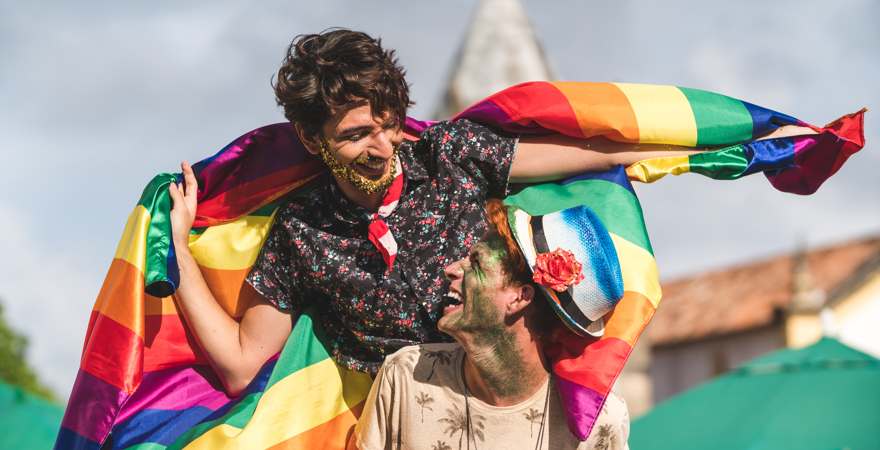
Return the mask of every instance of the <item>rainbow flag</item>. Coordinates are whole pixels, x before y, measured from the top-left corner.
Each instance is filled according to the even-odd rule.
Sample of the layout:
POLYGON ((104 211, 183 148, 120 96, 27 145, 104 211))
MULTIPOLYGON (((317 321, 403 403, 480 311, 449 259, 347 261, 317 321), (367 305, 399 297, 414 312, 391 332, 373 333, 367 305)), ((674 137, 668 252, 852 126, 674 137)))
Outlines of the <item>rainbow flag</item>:
POLYGON ((625 294, 605 320, 605 332, 601 338, 579 337, 561 325, 544 350, 552 362, 557 387, 568 414, 569 428, 582 439, 586 439, 610 390, 644 328, 653 316, 661 297, 659 274, 645 225, 640 204, 623 167, 619 167, 604 173, 589 173, 562 181, 531 186, 505 199, 505 204, 517 207, 534 216, 547 214, 580 205, 585 205, 593 211, 608 231, 619 260, 625 294))
MULTIPOLYGON (((60 449, 112 449, 217 448, 340 448, 357 417, 370 384, 369 376, 336 366, 321 343, 321 332, 306 314, 299 320, 282 353, 268 362, 242 396, 227 397, 178 313, 172 296, 179 281, 170 230, 168 185, 180 174, 160 174, 149 183, 130 217, 91 315, 79 371, 55 446, 60 449)), ((650 183, 668 174, 695 172, 716 179, 735 179, 761 170, 778 190, 803 194, 812 193, 863 145, 862 110, 823 127, 812 126, 786 115, 722 95, 679 87, 606 83, 557 83, 535 82, 512 87, 475 104, 453 119, 473 119, 512 133, 539 134, 559 133, 580 138, 601 136, 614 141, 712 147, 713 151, 687 157, 646 159, 628 168, 529 188, 507 201, 518 201, 530 195, 554 195, 567 189, 585 197, 613 235, 615 246, 623 265, 625 297, 607 319, 604 338, 590 341, 560 334, 560 345, 550 350, 562 393, 566 393, 572 431, 585 438, 604 399, 660 300, 659 279, 638 202, 627 179, 650 183), (755 141, 759 137, 789 123, 811 127, 818 134, 755 141)), ((200 185, 198 214, 189 245, 214 295, 231 316, 240 317, 249 305, 237 295, 272 223, 277 199, 296 189, 304 188, 324 170, 319 160, 305 151, 288 123, 268 125, 241 136, 213 156, 193 165, 200 185)), ((408 118, 406 128, 408 139, 415 139, 431 123, 408 118)))

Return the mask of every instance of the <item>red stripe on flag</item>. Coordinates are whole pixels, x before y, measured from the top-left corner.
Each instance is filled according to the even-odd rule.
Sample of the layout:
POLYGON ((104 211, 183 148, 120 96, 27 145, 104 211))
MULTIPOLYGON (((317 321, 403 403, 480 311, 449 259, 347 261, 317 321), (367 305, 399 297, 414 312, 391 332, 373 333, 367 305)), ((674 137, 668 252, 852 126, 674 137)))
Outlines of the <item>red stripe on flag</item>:
POLYGON ((209 364, 198 348, 197 342, 178 315, 154 315, 146 317, 146 342, 144 350, 143 370, 147 372, 184 365, 203 364, 209 364))
POLYGON ((607 393, 616 379, 631 351, 632 347, 624 341, 616 338, 605 338, 589 342, 590 339, 577 336, 569 331, 565 330, 564 338, 557 334, 547 350, 553 365, 553 373, 557 376, 603 394, 607 393))
POLYGON ((132 393, 140 382, 143 371, 143 340, 129 329, 97 311, 93 311, 88 339, 85 343, 83 357, 81 363, 81 369, 127 393, 132 393))
POLYGON ((486 100, 496 104, 501 109, 516 123, 526 126, 533 122, 538 122, 542 127, 574 137, 583 137, 582 129, 567 98, 561 91, 551 84, 546 82, 529 82, 499 92, 486 100))
POLYGON ((323 168, 320 162, 310 161, 300 165, 268 175, 234 188, 206 200, 198 205, 197 215, 193 227, 200 227, 224 223, 249 213, 253 208, 248 209, 242 206, 262 206, 311 181, 313 176, 322 172, 323 168))

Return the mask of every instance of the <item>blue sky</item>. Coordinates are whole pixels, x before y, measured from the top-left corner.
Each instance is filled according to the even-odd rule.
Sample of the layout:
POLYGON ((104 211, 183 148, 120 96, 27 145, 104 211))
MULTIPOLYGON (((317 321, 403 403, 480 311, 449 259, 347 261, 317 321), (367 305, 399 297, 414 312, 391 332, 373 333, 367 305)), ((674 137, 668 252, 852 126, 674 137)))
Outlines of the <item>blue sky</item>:
MULTIPOLYGON (((31 340, 30 359, 51 386, 65 398, 74 378, 89 312, 126 219, 144 184, 157 172, 174 171, 179 159, 200 160, 248 129, 284 120, 268 85, 292 36, 339 25, 381 36, 386 46, 396 48, 413 86, 413 116, 427 118, 439 99, 456 49, 469 22, 475 1, 405 2, 277 1, 246 5, 236 2, 152 2, 138 5, 127 2, 17 2, 2 0, 0 4, 0 126, 4 174, 0 179, 0 250, 5 255, 0 272, 0 295, 11 323, 31 340)), ((523 0, 555 71, 561 79, 672 84, 719 91, 820 124, 860 108, 880 106, 880 27, 880 3, 869 0, 816 2, 744 0, 739 2, 523 0)), ((880 232, 880 154, 871 146, 880 134, 874 112, 868 112, 866 147, 814 196, 800 197, 775 192, 761 176, 728 184, 689 175, 638 188, 663 277, 668 278, 714 269, 790 250, 798 244, 823 245, 880 232)))

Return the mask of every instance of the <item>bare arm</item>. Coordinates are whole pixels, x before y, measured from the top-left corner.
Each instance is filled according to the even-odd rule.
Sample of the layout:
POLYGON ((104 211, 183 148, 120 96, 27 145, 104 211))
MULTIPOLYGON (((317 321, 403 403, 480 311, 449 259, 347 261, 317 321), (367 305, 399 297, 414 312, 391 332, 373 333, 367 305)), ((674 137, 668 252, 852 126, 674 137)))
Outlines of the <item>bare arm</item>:
MULTIPOLYGON (((705 148, 697 148, 659 144, 638 144, 620 143, 601 138, 594 138, 586 140, 559 135, 536 137, 524 137, 520 139, 511 169, 510 182, 535 182, 559 179, 589 171, 606 171, 617 165, 627 166, 648 158, 689 155, 713 149, 705 148)), ((817 133, 810 128, 795 126, 783 126, 758 140, 817 133)))
POLYGON ((175 295, 177 305, 200 346, 229 394, 236 395, 248 385, 268 358, 281 350, 292 329, 292 317, 267 302, 248 283, 243 286, 240 300, 252 304, 244 313, 240 322, 229 316, 216 300, 207 285, 195 260, 189 250, 188 237, 195 216, 197 183, 190 166, 185 162, 181 165, 186 186, 171 185, 169 189, 174 205, 171 213, 173 236, 180 276, 180 284, 175 295))

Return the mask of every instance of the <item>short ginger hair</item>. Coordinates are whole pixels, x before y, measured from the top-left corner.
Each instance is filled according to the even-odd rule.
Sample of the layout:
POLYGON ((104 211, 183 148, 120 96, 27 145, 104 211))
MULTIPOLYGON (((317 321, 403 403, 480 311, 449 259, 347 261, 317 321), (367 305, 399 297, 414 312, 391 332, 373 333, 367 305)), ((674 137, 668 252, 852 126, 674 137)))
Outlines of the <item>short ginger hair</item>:
POLYGON ((502 260, 502 266, 508 278, 508 282, 521 285, 530 284, 535 288, 535 297, 532 302, 527 326, 537 333, 545 334, 561 324, 550 308, 550 300, 537 286, 533 280, 531 271, 511 231, 508 220, 508 210, 500 199, 489 199, 485 205, 486 220, 489 226, 489 236, 497 236, 504 245, 505 249, 505 256, 502 260))
POLYGON ((526 261, 509 227, 507 208, 500 199, 489 199, 485 205, 486 220, 489 226, 489 232, 497 235, 504 244, 506 257, 502 260, 502 265, 505 271, 512 281, 516 281, 520 283, 532 283, 532 277, 526 261))

